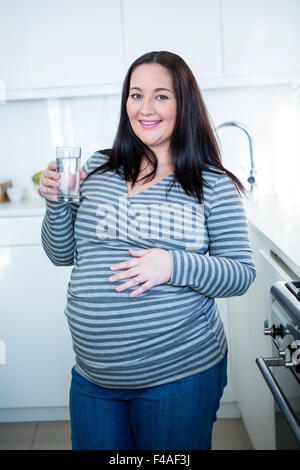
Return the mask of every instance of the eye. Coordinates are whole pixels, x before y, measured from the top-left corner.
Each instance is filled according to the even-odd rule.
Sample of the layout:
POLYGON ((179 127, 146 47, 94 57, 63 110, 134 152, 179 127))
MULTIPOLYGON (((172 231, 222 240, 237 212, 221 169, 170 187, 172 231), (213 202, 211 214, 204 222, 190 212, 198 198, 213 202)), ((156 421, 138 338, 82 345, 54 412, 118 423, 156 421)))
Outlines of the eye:
POLYGON ((140 94, 134 93, 136 94, 132 94, 131 97, 136 100, 137 99, 138 99, 142 96, 140 94))
POLYGON ((160 99, 158 100, 164 100, 168 99, 168 97, 164 95, 159 95, 156 97, 160 99))

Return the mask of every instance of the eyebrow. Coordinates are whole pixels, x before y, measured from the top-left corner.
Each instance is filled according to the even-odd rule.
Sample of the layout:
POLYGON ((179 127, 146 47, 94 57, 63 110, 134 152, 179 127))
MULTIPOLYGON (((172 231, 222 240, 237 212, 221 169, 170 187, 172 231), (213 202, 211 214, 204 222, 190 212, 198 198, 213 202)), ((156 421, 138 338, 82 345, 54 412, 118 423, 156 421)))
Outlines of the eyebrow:
MULTIPOLYGON (((168 91, 172 93, 173 93, 172 90, 171 90, 167 88, 163 88, 162 87, 154 89, 154 91, 168 91)), ((129 89, 131 90, 136 89, 136 90, 141 91, 142 91, 142 89, 138 87, 133 87, 129 89)))

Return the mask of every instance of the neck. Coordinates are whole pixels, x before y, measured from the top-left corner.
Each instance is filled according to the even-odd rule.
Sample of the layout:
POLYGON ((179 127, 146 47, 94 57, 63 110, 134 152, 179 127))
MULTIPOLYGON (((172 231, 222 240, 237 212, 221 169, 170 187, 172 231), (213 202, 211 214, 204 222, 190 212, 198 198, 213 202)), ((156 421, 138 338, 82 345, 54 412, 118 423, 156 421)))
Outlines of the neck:
MULTIPOLYGON (((157 155, 157 170, 160 171, 172 170, 173 172, 173 166, 170 157, 166 157, 164 158, 157 155)), ((142 171, 147 169, 147 168, 151 167, 151 164, 145 157, 142 159, 141 168, 142 171)))

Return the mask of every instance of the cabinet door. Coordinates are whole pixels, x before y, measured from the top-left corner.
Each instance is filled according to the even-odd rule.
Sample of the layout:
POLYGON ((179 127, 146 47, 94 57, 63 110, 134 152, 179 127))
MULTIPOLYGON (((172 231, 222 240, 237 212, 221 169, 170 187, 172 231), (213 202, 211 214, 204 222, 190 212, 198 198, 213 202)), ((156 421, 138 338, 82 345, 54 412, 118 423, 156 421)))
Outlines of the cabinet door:
POLYGON ((275 422, 274 401, 272 395, 255 362, 256 358, 263 356, 272 357, 272 352, 271 339, 263 334, 264 320, 267 319, 270 321, 270 289, 272 284, 278 281, 286 281, 291 280, 287 272, 285 272, 272 256, 270 250, 259 249, 257 259, 257 270, 261 273, 259 281, 259 286, 255 293, 255 296, 250 297, 250 313, 251 329, 250 333, 252 350, 251 358, 253 367, 253 386, 251 400, 251 413, 248 417, 248 424, 247 428, 252 440, 254 447, 259 450, 267 449, 275 449, 275 422))
MULTIPOLYGON (((230 306, 232 322, 233 340, 233 352, 235 359, 234 363, 235 367, 236 387, 237 401, 240 412, 253 446, 257 447, 257 440, 261 440, 262 436, 256 422, 252 415, 258 416, 255 409, 257 403, 261 403, 261 396, 258 392, 257 385, 259 381, 257 369, 253 355, 253 322, 260 323, 255 340, 260 342, 265 314, 265 305, 263 288, 263 281, 265 274, 260 265, 259 250, 261 247, 261 240, 250 230, 251 244, 257 272, 255 281, 250 287, 245 295, 232 298, 230 302, 230 306), (252 316, 253 314, 260 319, 253 320, 252 316), (252 435, 258 432, 258 439, 252 435)), ((268 410, 267 419, 268 426, 272 418, 272 412, 270 409, 271 398, 269 395, 267 407, 268 410)), ((263 438, 261 444, 266 445, 263 438)), ((269 430, 265 433, 268 437, 269 430)), ((262 430, 266 431, 264 425, 262 430)))
POLYGON ((4 82, 6 89, 27 88, 31 88, 31 77, 29 67, 28 43, 26 17, 26 2, 23 0, 9 0, 1 1, 0 10, 0 80, 4 82))
POLYGON ((257 366, 255 361, 257 357, 264 356, 270 357, 272 353, 270 337, 265 337, 263 333, 264 325, 264 320, 268 318, 268 311, 267 300, 272 283, 281 279, 268 260, 260 253, 268 253, 263 250, 259 250, 256 254, 256 263, 257 275, 256 284, 249 294, 248 300, 249 304, 249 319, 250 327, 248 331, 250 346, 250 353, 247 371, 251 380, 251 387, 248 392, 247 397, 247 402, 244 407, 243 416, 247 430, 253 445, 256 450, 270 450, 275 449, 275 437, 274 406, 272 396, 257 366))
POLYGON ((138 0, 124 0, 123 5, 126 63, 127 69, 133 61, 146 52, 164 50, 176 53, 182 57, 191 68, 196 77, 217 77, 222 75, 222 68, 220 10, 219 0, 190 0, 186 3, 179 0, 153 0, 149 2, 142 2, 138 0))
POLYGON ((233 327, 234 331, 234 348, 236 359, 236 372, 238 405, 246 428, 253 446, 257 450, 271 450, 275 448, 274 400, 255 362, 256 358, 262 356, 272 356, 271 338, 263 335, 264 319, 270 319, 270 288, 273 283, 290 279, 288 273, 284 271, 271 255, 270 247, 265 244, 261 237, 251 232, 251 238, 257 273, 256 279, 246 294, 232 306, 234 313, 233 327))
POLYGON ((33 87, 56 87, 107 84, 119 83, 123 80, 124 64, 120 2, 119 0, 68 0, 53 0, 49 1, 27 0, 27 6, 28 44, 33 87))
POLYGON ((250 75, 265 75, 289 73, 300 71, 300 0, 253 0, 249 1, 231 0, 222 0, 223 20, 223 32, 225 76, 250 75))
MULTIPOLYGON (((232 346, 234 359, 233 366, 233 374, 235 378, 237 402, 239 409, 244 420, 251 412, 250 407, 252 390, 253 370, 251 342, 250 332, 251 330, 250 305, 250 296, 255 298, 255 294, 257 290, 257 286, 259 281, 260 272, 257 272, 256 279, 245 294, 241 296, 232 297, 230 300, 230 310, 232 326, 232 346)), ((256 237, 252 231, 250 233, 251 245, 255 262, 257 269, 257 259, 256 255, 260 246, 256 237)), ((259 305, 256 301, 254 305, 259 305)))
POLYGON ((228 350, 227 373, 227 385, 224 390, 224 393, 221 400, 221 403, 233 402, 236 401, 236 396, 235 389, 236 391, 235 382, 235 377, 233 373, 233 367, 232 362, 234 359, 232 348, 232 338, 230 316, 230 312, 228 306, 229 299, 225 298, 218 298, 216 300, 225 331, 228 345, 228 350))
POLYGON ((41 246, 0 247, 1 312, 0 319, 0 338, 6 345, 6 364, 0 366, 0 381, 1 385, 0 402, 0 408, 51 407, 68 407, 68 397, 71 374, 71 369, 74 364, 74 355, 66 318, 64 312, 66 301, 66 293, 71 267, 54 267, 46 256, 41 246))

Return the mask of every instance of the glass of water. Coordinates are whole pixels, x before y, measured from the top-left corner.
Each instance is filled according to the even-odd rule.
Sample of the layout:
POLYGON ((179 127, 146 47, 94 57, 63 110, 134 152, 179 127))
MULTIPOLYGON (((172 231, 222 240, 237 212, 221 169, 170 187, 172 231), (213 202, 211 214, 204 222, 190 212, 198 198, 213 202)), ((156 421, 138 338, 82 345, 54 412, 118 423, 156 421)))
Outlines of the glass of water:
POLYGON ((59 202, 68 202, 79 201, 80 179, 80 171, 81 147, 56 147, 56 162, 58 166, 57 170, 55 170, 61 174, 60 182, 60 186, 58 187, 57 200, 59 202))

